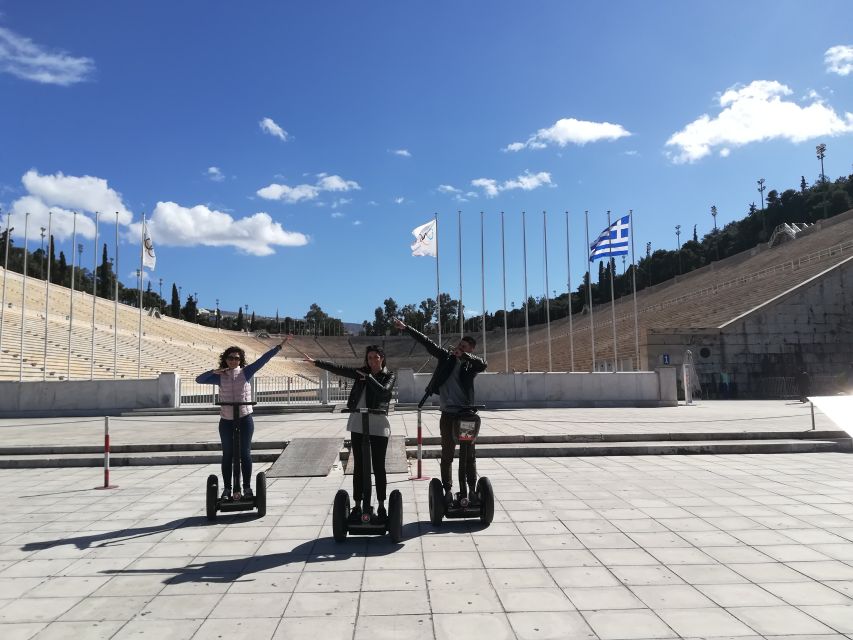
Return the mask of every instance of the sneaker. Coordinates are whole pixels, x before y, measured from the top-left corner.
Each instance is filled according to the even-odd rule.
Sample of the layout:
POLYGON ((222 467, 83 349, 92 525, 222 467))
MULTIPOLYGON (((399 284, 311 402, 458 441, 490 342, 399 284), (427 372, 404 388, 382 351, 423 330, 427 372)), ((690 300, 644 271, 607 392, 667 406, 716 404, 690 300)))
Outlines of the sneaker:
POLYGON ((454 498, 452 491, 450 489, 446 490, 445 489, 445 493, 444 497, 446 506, 449 506, 453 504, 454 498))
POLYGON ((223 501, 230 501, 232 492, 230 487, 225 487, 221 496, 220 500, 223 501))
POLYGON ((238 501, 242 499, 242 494, 240 489, 239 487, 235 489, 234 490, 232 494, 232 498, 234 501, 238 501))
POLYGON ((254 495, 252 490, 251 487, 246 487, 243 492, 242 494, 242 498, 246 500, 250 500, 254 499, 254 495))
POLYGON ((359 522, 361 518, 361 508, 358 506, 356 506, 351 509, 348 519, 354 522, 359 522))
POLYGON ((385 507, 383 506, 379 506, 377 510, 377 515, 380 520, 386 520, 387 518, 387 512, 385 507))

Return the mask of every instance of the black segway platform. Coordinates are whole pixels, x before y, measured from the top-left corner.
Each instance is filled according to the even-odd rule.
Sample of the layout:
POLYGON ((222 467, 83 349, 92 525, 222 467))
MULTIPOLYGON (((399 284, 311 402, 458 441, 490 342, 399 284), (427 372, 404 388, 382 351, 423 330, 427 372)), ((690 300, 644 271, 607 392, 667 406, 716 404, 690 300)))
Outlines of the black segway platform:
MULTIPOLYGON (((206 513, 208 520, 215 520, 218 512, 230 512, 249 511, 257 509, 258 517, 264 517, 266 513, 266 477, 263 471, 256 474, 256 484, 254 497, 249 499, 242 497, 237 500, 223 500, 219 495, 218 475, 213 474, 209 475, 207 480, 206 501, 206 513)), ((240 425, 239 406, 254 405, 255 402, 216 403, 231 406, 235 422, 233 437, 234 446, 232 487, 240 486, 242 482, 240 460, 240 425)))
POLYGON ((348 535, 383 535, 387 532, 394 543, 398 543, 402 538, 402 497, 399 490, 392 490, 388 498, 387 518, 380 518, 375 512, 371 504, 372 476, 369 417, 370 413, 386 415, 384 411, 362 408, 354 410, 346 410, 341 413, 362 413, 362 458, 363 462, 361 515, 359 520, 349 519, 351 506, 350 497, 346 490, 341 489, 336 493, 333 505, 333 537, 338 542, 343 542, 348 535))
MULTIPOLYGON (((459 445, 458 477, 460 490, 450 502, 446 500, 441 479, 434 478, 430 481, 428 500, 430 520, 433 525, 440 525, 443 518, 454 519, 479 518, 482 523, 487 526, 492 522, 494 514, 494 495, 490 479, 481 476, 474 486, 469 487, 466 476, 468 457, 473 454, 473 446, 479 433, 480 419, 476 412, 485 405, 473 405, 462 408, 455 422, 453 432, 454 441, 459 445)), ((426 395, 419 405, 419 410, 426 398, 426 395)))

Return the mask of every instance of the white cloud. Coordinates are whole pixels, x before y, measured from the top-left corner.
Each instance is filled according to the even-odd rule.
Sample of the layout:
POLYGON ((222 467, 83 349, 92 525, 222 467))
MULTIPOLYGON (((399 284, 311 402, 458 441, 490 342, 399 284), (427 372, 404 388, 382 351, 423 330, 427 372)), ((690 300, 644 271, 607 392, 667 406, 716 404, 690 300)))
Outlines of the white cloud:
POLYGON ((66 176, 60 172, 54 175, 42 175, 33 169, 24 174, 21 181, 28 193, 11 204, 12 224, 15 228, 14 236, 23 237, 25 226, 25 214, 30 212, 28 234, 31 240, 40 236, 40 226, 48 227, 49 213, 53 213, 51 220, 51 232, 59 241, 72 237, 76 210, 76 234, 84 239, 94 238, 95 232, 94 215, 86 216, 101 211, 101 223, 115 223, 117 211, 120 225, 129 224, 133 216, 122 201, 121 195, 109 187, 106 180, 91 176, 66 176))
POLYGON ((461 193, 461 190, 456 188, 451 185, 440 184, 437 189, 440 193, 449 194, 456 194, 461 193))
POLYGON ((409 158, 412 154, 406 149, 395 149, 393 150, 389 150, 392 154, 403 157, 409 158))
POLYGON ((837 74, 845 77, 853 72, 853 46, 849 45, 838 45, 830 48, 825 52, 824 59, 827 68, 827 72, 837 74))
POLYGON ((316 185, 302 184, 292 187, 283 184, 273 183, 257 191, 257 195, 267 200, 281 200, 288 203, 294 203, 306 200, 315 200, 323 191, 332 192, 345 192, 353 190, 360 190, 360 186, 356 181, 346 180, 337 175, 329 175, 320 173, 316 185))
POLYGON ((395 197, 394 200, 395 204, 400 204, 404 203, 405 199, 404 197, 395 197))
POLYGON ((340 198, 338 199, 332 203, 332 209, 336 209, 352 202, 352 199, 344 198, 340 198))
POLYGON ((84 57, 74 57, 61 52, 49 52, 25 37, 19 35, 4 27, 0 27, 0 72, 5 72, 20 78, 46 84, 66 86, 87 80, 95 69, 94 60, 84 57))
POLYGON ((441 184, 436 188, 439 193, 451 195, 455 201, 462 202, 468 202, 470 198, 475 198, 479 196, 476 192, 470 191, 463 194, 462 190, 446 184, 441 184))
POLYGON ((206 176, 211 180, 215 182, 221 182, 226 178, 219 168, 215 166, 210 166, 206 171, 206 176))
POLYGON ((360 220, 356 220, 354 221, 353 222, 353 226, 358 226, 362 225, 362 221, 360 220))
POLYGON ((486 196, 490 198, 495 197, 501 192, 511 190, 520 189, 528 191, 544 186, 557 186, 551 182, 551 174, 548 172, 540 172, 536 174, 526 172, 514 179, 507 180, 500 184, 496 179, 486 178, 480 178, 471 181, 472 186, 482 188, 486 196))
POLYGON ((754 81, 747 86, 726 90, 718 100, 722 110, 715 118, 704 114, 670 137, 665 146, 676 148, 668 154, 675 163, 694 162, 710 154, 714 147, 728 149, 756 142, 782 138, 796 143, 822 136, 829 136, 853 132, 853 114, 848 112, 840 116, 831 108, 818 99, 805 106, 782 99, 792 94, 792 90, 783 84, 773 81, 754 81))
POLYGON ((342 212, 336 211, 331 214, 331 218, 336 219, 341 218, 345 216, 346 215, 342 212))
POLYGON ((288 133, 274 121, 270 117, 265 117, 258 123, 262 131, 268 134, 278 138, 283 141, 287 141, 289 137, 288 133))
POLYGON ((615 140, 632 134, 620 125, 606 122, 595 122, 578 120, 574 118, 564 118, 559 120, 551 127, 538 130, 535 134, 531 135, 526 142, 514 142, 505 147, 504 151, 515 152, 526 148, 531 149, 542 149, 554 144, 563 147, 572 144, 582 146, 588 143, 603 140, 615 140))
MULTIPOLYGON (((308 243, 308 237, 301 233, 286 230, 267 213, 261 212, 236 220, 229 214, 200 205, 192 207, 185 207, 173 202, 158 202, 151 215, 149 223, 152 238, 155 246, 233 246, 246 253, 258 256, 274 254, 274 246, 302 246, 308 243)), ((140 223, 135 223, 129 226, 131 237, 139 237, 140 223)))

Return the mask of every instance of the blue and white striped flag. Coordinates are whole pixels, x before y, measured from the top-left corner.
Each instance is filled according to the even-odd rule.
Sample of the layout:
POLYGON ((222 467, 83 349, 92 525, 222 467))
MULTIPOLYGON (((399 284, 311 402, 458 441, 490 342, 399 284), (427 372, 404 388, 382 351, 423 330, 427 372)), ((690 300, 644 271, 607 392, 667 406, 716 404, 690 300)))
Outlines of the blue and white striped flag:
POLYGON ((599 259, 604 259, 616 256, 627 255, 631 240, 631 226, 630 215, 626 215, 618 219, 603 231, 599 236, 590 246, 589 261, 592 262, 599 259))

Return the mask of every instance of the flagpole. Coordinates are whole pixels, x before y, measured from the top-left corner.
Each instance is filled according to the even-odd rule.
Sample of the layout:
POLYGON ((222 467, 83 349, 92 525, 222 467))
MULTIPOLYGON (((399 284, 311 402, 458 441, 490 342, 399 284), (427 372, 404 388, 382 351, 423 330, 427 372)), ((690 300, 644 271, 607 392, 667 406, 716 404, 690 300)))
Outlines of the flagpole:
POLYGON ((72 336, 73 321, 74 299, 74 295, 75 275, 74 271, 75 257, 76 233, 76 221, 77 213, 76 210, 73 214, 72 255, 71 286, 70 295, 70 311, 69 318, 68 341, 67 366, 67 371, 66 380, 71 380, 71 358, 72 336))
POLYGON ((115 254, 113 275, 114 279, 114 345, 113 378, 117 379, 117 353, 118 311, 118 286, 119 282, 118 278, 119 260, 119 213, 116 211, 115 234, 115 247, 114 252, 115 254))
POLYGON ((140 256, 140 263, 138 284, 139 288, 139 309, 138 332, 138 348, 137 371, 137 379, 141 378, 142 337, 142 304, 143 300, 142 291, 142 282, 144 273, 145 229, 145 215, 143 212, 142 217, 141 235, 140 256))
POLYGON ((91 350, 90 373, 90 380, 94 380, 95 346, 96 331, 95 327, 96 313, 97 289, 97 269, 99 226, 99 212, 96 212, 96 215, 95 224, 96 222, 94 245, 93 291, 92 319, 91 336, 91 350))
POLYGON ((435 238, 436 260, 436 284, 437 296, 436 300, 438 340, 439 347, 442 345, 441 309, 439 270, 439 248, 437 222, 437 212, 434 213, 435 227, 435 238))
MULTIPOLYGON (((618 372, 617 338, 616 329, 615 298, 614 280, 615 278, 615 260, 611 255, 608 260, 610 273, 611 302, 612 320, 612 326, 614 353, 613 373, 618 372)), ((608 226, 608 235, 611 231, 611 213, 609 209, 607 212, 608 226)), ((608 240, 610 251, 612 251, 612 239, 608 240)))
POLYGON ((526 237, 526 215, 523 210, 522 215, 523 245, 524 277, 524 294, 525 298, 524 302, 525 316, 525 329, 527 362, 526 371, 530 372, 530 353, 529 330, 529 312, 527 278, 527 260, 526 237))
POLYGON ((0 348, 2 347, 4 322, 5 318, 6 298, 6 287, 8 268, 8 263, 10 240, 10 226, 11 212, 7 212, 7 220, 5 240, 4 269, 2 291, 2 305, 0 308, 0 348))
POLYGON ((585 210, 585 217, 586 242, 587 282, 587 286, 589 305, 589 317, 591 341, 591 346, 592 366, 591 371, 596 372, 594 325, 593 322, 594 317, 593 310, 592 288, 591 275, 591 268, 590 266, 592 262, 590 258, 589 248, 588 219, 588 210, 585 210))
POLYGON ((47 370, 48 334, 49 326, 48 318, 49 312, 49 301, 52 254, 50 250, 53 246, 53 241, 51 229, 52 225, 52 211, 50 211, 48 222, 48 252, 46 281, 45 302, 45 332, 44 341, 43 364, 43 380, 46 380, 47 370))
POLYGON ((487 361, 486 334, 486 311, 485 290, 484 267, 484 214, 481 210, 480 223, 481 221, 481 278, 482 300, 482 339, 483 359, 487 361))
POLYGON ((641 370, 639 343, 638 319, 637 302, 636 277, 636 270, 637 270, 634 251, 634 228, 633 211, 629 209, 629 218, 630 224, 629 231, 631 239, 632 270, 633 290, 634 324, 635 334, 636 372, 641 370))
POLYGON ((459 249, 459 306, 458 311, 460 340, 464 330, 464 318, 463 295, 463 289, 462 284, 463 280, 462 273, 462 239, 461 216, 461 210, 458 210, 458 227, 459 249))
POLYGON ((543 209, 544 256, 545 290, 546 322, 546 332, 548 347, 548 371, 552 372, 552 351, 551 342, 550 319, 550 308, 548 292, 549 285, 548 270, 547 230, 547 213, 543 209))
POLYGON ((567 277, 568 299, 569 339, 570 337, 570 371, 574 372, 574 356, 573 333, 572 300, 571 262, 570 257, 569 230, 569 216, 568 211, 565 211, 566 223, 566 242, 567 264, 567 277))
POLYGON ((24 241, 23 283, 22 286, 21 323, 20 332, 19 381, 23 382, 24 343, 25 314, 26 300, 27 268, 28 266, 28 224, 30 213, 26 211, 25 216, 24 241))
POLYGON ((501 215, 501 233, 502 255, 502 272, 503 294, 503 320, 504 328, 505 350, 505 371, 509 374, 509 359, 508 354, 509 350, 508 339, 508 324, 506 298, 506 279, 505 256, 505 243, 504 220, 504 213, 502 210, 501 215))

